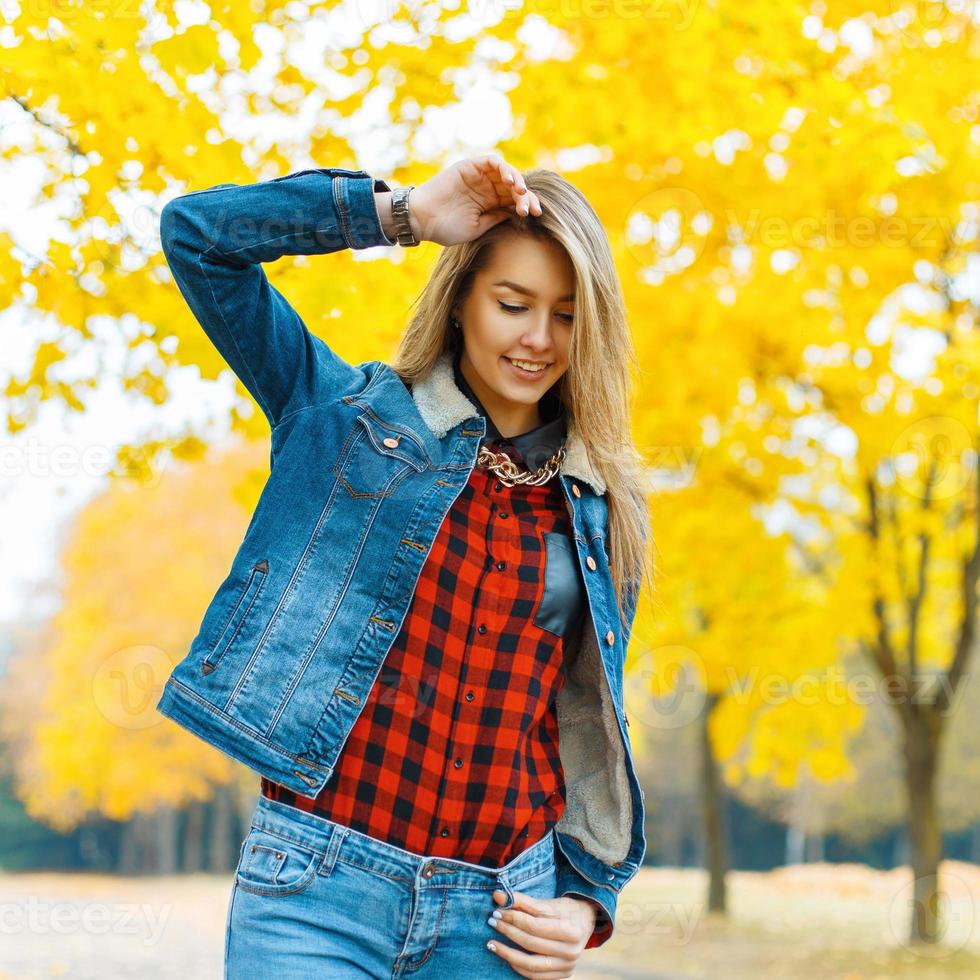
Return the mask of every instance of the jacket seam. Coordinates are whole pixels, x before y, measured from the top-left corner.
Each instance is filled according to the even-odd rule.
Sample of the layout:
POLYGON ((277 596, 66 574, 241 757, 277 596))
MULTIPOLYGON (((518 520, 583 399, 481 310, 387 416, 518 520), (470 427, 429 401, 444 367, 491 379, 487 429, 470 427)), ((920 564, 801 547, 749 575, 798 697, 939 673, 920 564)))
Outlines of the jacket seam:
POLYGON ((212 245, 202 252, 197 252, 197 261, 200 271, 206 282, 214 304, 225 330, 233 345, 252 384, 256 399, 267 418, 274 418, 272 414, 249 363, 242 351, 235 333, 231 329, 225 316, 224 310, 215 293, 211 278, 205 269, 204 258, 215 247, 212 245))
POLYGON ((342 233, 349 249, 355 249, 350 232, 349 217, 347 211, 346 188, 342 186, 342 182, 336 179, 336 176, 332 176, 332 191, 342 233))
MULTIPOLYGON (((296 415, 310 409, 341 402, 347 396, 343 395, 332 395, 328 397, 294 409, 282 417, 272 427, 273 430, 277 428, 284 422, 296 415)), ((373 385, 377 382, 380 372, 385 366, 382 361, 382 366, 367 383, 364 388, 356 397, 360 397, 370 391, 373 385)), ((348 365, 350 366, 356 370, 356 366, 348 365)))

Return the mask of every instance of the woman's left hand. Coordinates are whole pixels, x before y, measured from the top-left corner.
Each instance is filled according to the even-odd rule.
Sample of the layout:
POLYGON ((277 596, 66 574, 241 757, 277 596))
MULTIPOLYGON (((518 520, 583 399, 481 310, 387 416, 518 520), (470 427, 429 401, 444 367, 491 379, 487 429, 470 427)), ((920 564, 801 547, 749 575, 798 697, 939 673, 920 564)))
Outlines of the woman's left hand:
MULTIPOLYGON (((539 899, 515 890, 513 905, 507 909, 501 909, 495 931, 523 948, 518 950, 496 941, 495 954, 503 959, 521 976, 538 980, 559 980, 570 977, 594 928, 597 912, 595 906, 587 900, 569 896, 551 899, 539 899)), ((499 889, 492 894, 498 906, 505 904, 507 895, 499 889)))

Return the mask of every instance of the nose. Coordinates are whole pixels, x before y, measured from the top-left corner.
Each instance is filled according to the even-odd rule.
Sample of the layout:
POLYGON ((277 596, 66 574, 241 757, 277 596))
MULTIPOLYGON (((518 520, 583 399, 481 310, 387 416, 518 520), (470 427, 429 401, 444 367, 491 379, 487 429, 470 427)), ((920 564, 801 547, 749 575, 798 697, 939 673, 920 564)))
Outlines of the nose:
POLYGON ((534 318, 531 326, 522 337, 522 341, 527 348, 536 351, 544 351, 550 349, 552 343, 550 314, 546 313, 538 317, 534 318))

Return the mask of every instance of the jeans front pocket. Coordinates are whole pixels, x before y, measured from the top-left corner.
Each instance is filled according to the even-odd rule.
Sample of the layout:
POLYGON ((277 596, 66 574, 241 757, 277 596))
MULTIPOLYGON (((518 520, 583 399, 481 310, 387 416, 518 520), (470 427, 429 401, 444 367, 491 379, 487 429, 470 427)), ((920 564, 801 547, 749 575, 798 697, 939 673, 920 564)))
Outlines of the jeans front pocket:
POLYGON ((325 852, 309 844, 293 840, 253 826, 245 840, 236 873, 236 885, 245 891, 264 896, 284 896, 298 893, 311 884, 316 876, 325 852))

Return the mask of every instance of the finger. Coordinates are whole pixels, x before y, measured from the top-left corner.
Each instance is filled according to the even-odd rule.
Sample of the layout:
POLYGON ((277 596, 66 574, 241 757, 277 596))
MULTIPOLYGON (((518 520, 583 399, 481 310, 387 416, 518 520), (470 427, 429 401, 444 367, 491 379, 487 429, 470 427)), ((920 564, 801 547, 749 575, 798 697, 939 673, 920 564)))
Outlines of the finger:
POLYGON ((462 169, 465 174, 468 168, 474 181, 487 180, 493 188, 494 192, 502 202, 511 198, 514 190, 514 183, 511 179, 513 168, 497 154, 493 153, 465 161, 462 169))
POLYGON ((495 942, 495 954, 509 964, 513 970, 522 976, 542 980, 556 980, 570 976, 578 960, 565 956, 553 954, 540 955, 509 947, 499 942, 495 942))
POLYGON ((490 154, 485 159, 494 164, 499 172, 502 181, 522 193, 527 190, 526 185, 519 169, 509 164, 502 158, 495 154, 490 154))
POLYGON ((514 899, 509 911, 515 910, 544 918, 561 919, 561 903, 555 899, 540 899, 521 891, 513 890, 514 899))
POLYGON ((482 167, 487 170, 490 180, 499 191, 513 191, 522 179, 518 170, 506 162, 503 158, 496 154, 490 154, 485 157, 481 158, 476 161, 482 167))
POLYGON ((534 193, 527 188, 526 182, 519 169, 509 164, 496 154, 489 154, 475 162, 489 170, 488 175, 497 193, 506 197, 509 190, 514 209, 521 217, 530 214, 541 215, 540 201, 534 193))
POLYGON ((525 215, 532 214, 536 216, 540 216, 542 211, 540 200, 534 192, 527 188, 526 184, 522 179, 521 187, 515 187, 513 192, 514 194, 515 208, 518 214, 525 215))
POLYGON ((523 196, 523 200, 515 206, 518 213, 522 215, 526 215, 541 216, 542 210, 539 199, 532 191, 528 191, 526 195, 523 196))
MULTIPOLYGON (((526 208, 528 204, 527 199, 530 193, 527 187, 524 178, 519 169, 502 161, 500 171, 504 181, 509 185, 513 193, 515 203, 520 211, 522 200, 526 208)), ((527 213, 526 209, 523 213, 527 213)))
POLYGON ((499 918, 493 919, 491 926, 495 931, 530 951, 560 955, 568 954, 578 938, 578 933, 572 924, 563 919, 534 914, 512 909, 502 910, 499 918))
MULTIPOLYGON (((563 910, 560 901, 553 899, 538 899, 519 891, 515 891, 512 905, 507 909, 497 908, 493 914, 490 923, 501 934, 530 950, 554 953, 562 952, 556 944, 571 943, 576 937, 563 916, 563 910)), ((504 893, 495 892, 495 899, 504 893)))

